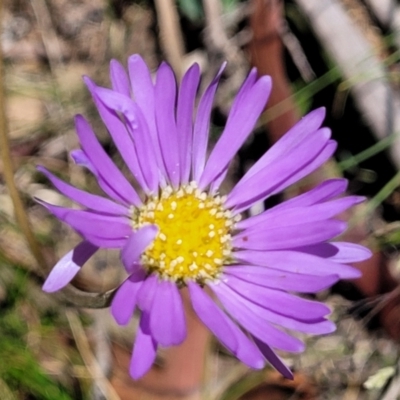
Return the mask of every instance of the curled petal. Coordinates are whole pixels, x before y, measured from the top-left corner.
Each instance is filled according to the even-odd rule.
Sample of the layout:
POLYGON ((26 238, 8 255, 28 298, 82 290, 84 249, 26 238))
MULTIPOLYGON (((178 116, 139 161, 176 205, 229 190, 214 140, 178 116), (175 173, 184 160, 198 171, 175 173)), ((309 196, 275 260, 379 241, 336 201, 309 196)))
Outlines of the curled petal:
POLYGON ((46 292, 54 292, 59 290, 68 284, 76 275, 84 264, 99 248, 87 241, 83 241, 59 260, 50 273, 43 286, 43 290, 46 292))
POLYGON ((158 227, 154 225, 147 225, 132 233, 128 239, 125 245, 121 251, 121 259, 124 266, 128 273, 132 272, 132 268, 139 260, 141 255, 145 250, 151 243, 155 238, 158 232, 158 227))

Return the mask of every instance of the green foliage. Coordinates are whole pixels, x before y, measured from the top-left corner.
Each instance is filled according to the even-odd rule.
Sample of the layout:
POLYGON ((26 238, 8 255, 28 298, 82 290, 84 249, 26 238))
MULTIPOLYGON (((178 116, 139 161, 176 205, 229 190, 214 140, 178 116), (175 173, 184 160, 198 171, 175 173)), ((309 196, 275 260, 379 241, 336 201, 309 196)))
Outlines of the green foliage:
MULTIPOLYGON (((199 22, 204 18, 204 14, 201 0, 178 0, 177 2, 181 13, 194 22, 199 22)), ((223 13, 232 12, 239 2, 239 0, 220 0, 223 8, 223 13)))
POLYGON ((178 0, 178 4, 179 8, 183 15, 184 15, 188 18, 193 21, 198 21, 202 19, 203 17, 203 12, 202 5, 200 0, 178 0))
POLYGON ((27 346, 26 339, 30 332, 28 323, 24 317, 23 307, 28 307, 29 311, 31 305, 26 303, 28 282, 27 273, 15 268, 13 273, 12 280, 7 282, 7 295, 6 300, 1 304, 0 313, 1 322, 0 327, 0 352, 1 356, 0 371, 0 380, 6 384, 11 391, 18 395, 17 398, 24 398, 29 395, 29 399, 52 400, 72 400, 74 397, 61 385, 48 376, 41 366, 33 349, 27 346))

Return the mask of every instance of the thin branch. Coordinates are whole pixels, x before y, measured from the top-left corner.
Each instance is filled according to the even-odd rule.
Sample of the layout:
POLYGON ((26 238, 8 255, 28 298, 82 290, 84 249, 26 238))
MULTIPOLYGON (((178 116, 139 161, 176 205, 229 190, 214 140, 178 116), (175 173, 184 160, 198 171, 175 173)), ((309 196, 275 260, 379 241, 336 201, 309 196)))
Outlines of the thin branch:
POLYGON ((184 49, 184 43, 181 30, 179 24, 179 17, 174 0, 155 0, 155 5, 157 14, 157 18, 160 31, 160 41, 166 58, 172 67, 179 80, 181 79, 183 72, 183 58, 185 50, 184 49))
POLYGON ((94 356, 91 350, 87 337, 80 321, 75 311, 68 309, 66 313, 78 350, 87 369, 90 375, 107 400, 120 400, 119 396, 106 377, 94 356))

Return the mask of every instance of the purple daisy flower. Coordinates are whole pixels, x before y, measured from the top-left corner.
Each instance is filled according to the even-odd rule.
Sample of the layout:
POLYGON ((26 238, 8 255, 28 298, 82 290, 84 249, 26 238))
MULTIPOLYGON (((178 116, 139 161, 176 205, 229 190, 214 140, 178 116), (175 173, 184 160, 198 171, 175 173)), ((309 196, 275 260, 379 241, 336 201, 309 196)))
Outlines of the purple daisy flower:
POLYGON ((117 61, 111 61, 111 89, 98 87, 88 78, 84 78, 102 119, 122 157, 143 192, 139 194, 106 154, 86 120, 78 115, 75 122, 82 149, 72 153, 74 160, 91 171, 108 198, 88 193, 63 182, 43 168, 39 168, 60 192, 82 206, 80 210, 60 207, 41 202, 54 215, 74 228, 85 239, 57 263, 44 284, 44 291, 53 292, 68 284, 88 259, 100 248, 121 248, 121 260, 129 276, 117 290, 110 310, 118 324, 126 325, 137 307, 141 312, 130 367, 131 376, 136 379, 148 371, 155 359, 157 347, 179 345, 186 337, 186 326, 180 288, 188 286, 192 307, 200 319, 228 350, 248 366, 259 369, 269 362, 287 378, 293 375, 272 349, 294 352, 302 352, 305 345, 286 330, 325 335, 335 329, 334 323, 326 319, 331 310, 324 304, 300 297, 293 293, 314 293, 330 286, 339 280, 359 277, 359 271, 345 264, 367 259, 371 253, 362 246, 343 242, 327 242, 346 230, 346 223, 334 217, 364 199, 357 196, 338 197, 346 190, 346 179, 331 179, 303 194, 256 215, 242 220, 240 215, 253 205, 283 190, 319 167, 334 153, 336 146, 329 129, 321 127, 325 112, 321 109, 311 112, 298 123, 257 162, 226 196, 219 193, 220 186, 226 176, 230 161, 251 132, 263 110, 271 90, 271 78, 266 76, 258 78, 256 70, 252 70, 234 100, 225 128, 208 157, 207 151, 212 103, 224 65, 203 94, 195 111, 195 99, 200 79, 200 69, 196 63, 187 71, 178 90, 173 72, 168 64, 160 64, 154 84, 149 71, 141 56, 133 55, 128 60, 129 76, 117 61))

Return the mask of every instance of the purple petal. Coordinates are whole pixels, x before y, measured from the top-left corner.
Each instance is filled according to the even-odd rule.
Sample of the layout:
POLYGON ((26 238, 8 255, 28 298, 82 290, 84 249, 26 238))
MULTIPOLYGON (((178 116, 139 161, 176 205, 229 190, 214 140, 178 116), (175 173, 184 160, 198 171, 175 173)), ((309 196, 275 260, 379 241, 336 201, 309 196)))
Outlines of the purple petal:
POLYGON ((99 179, 99 175, 97 171, 89 160, 87 156, 83 150, 79 149, 75 149, 70 152, 70 155, 76 165, 85 167, 86 168, 98 179, 99 179))
POLYGON ((249 206, 255 202, 263 199, 275 192, 278 187, 283 187, 292 177, 308 167, 308 166, 323 150, 326 146, 331 134, 329 129, 323 128, 310 135, 287 155, 277 160, 266 168, 261 169, 257 173, 253 173, 251 169, 237 184, 229 195, 225 205, 229 208, 241 208, 245 206, 249 206))
POLYGON ((251 90, 255 84, 257 80, 258 74, 257 70, 254 66, 250 71, 247 77, 243 83, 233 101, 231 109, 228 116, 227 123, 231 123, 232 118, 239 112, 241 112, 241 108, 246 98, 251 90))
POLYGON ((253 335, 253 340, 264 356, 275 369, 282 374, 285 378, 293 380, 293 374, 290 370, 282 361, 272 349, 265 343, 259 340, 255 337, 253 335))
POLYGON ((115 294, 111 304, 111 312, 114 318, 119 325, 125 325, 129 322, 133 315, 134 310, 136 306, 137 298, 137 294, 145 278, 145 272, 142 270, 138 270, 122 283, 115 294))
POLYGON ((224 283, 240 294, 241 297, 245 297, 267 309, 285 316, 306 322, 307 321, 314 321, 323 318, 331 312, 327 306, 321 303, 305 299, 279 290, 267 288, 244 281, 232 275, 225 278, 224 283))
POLYGON ((281 226, 281 225, 292 226, 310 222, 325 220, 333 217, 337 215, 356 204, 363 202, 366 198, 359 196, 350 196, 307 207, 280 208, 280 207, 274 207, 262 213, 239 222, 236 225, 237 229, 256 228, 261 225, 268 226, 268 229, 281 226))
POLYGON ((138 306, 143 312, 147 313, 151 312, 152 305, 157 287, 158 283, 158 279, 156 275, 152 274, 153 275, 148 276, 142 285, 138 293, 137 302, 138 306))
POLYGON ((132 272, 132 267, 139 261, 140 257, 145 250, 151 243, 155 238, 158 232, 158 227, 154 225, 147 225, 136 231, 132 232, 125 245, 121 251, 121 259, 123 264, 125 268, 128 273, 132 272))
POLYGON ((176 92, 176 82, 174 74, 170 66, 166 63, 162 63, 158 70, 155 88, 155 98, 157 99, 156 122, 161 152, 169 179, 172 185, 176 188, 180 181, 180 166, 177 129, 175 118, 176 92))
POLYGON ((325 117, 325 108, 320 108, 311 112, 305 116, 297 123, 264 154, 251 169, 247 172, 246 177, 249 178, 262 170, 271 164, 283 158, 287 157, 287 154, 294 150, 298 146, 310 135, 314 134, 321 126, 322 122, 325 117))
POLYGON ((186 73, 183 78, 180 87, 178 98, 176 117, 177 121, 177 127, 179 138, 178 142, 180 155, 180 169, 181 183, 187 183, 190 175, 192 145, 193 125, 193 114, 194 104, 200 78, 200 70, 198 64, 194 64, 186 73))
POLYGON ((108 89, 98 87, 94 90, 98 97, 107 107, 120 113, 124 116, 128 132, 124 133, 133 139, 134 146, 131 150, 130 158, 136 153, 137 164, 135 164, 135 176, 142 187, 148 192, 155 193, 159 185, 158 177, 159 175, 158 167, 155 161, 155 155, 153 151, 153 147, 147 123, 140 109, 134 101, 127 97, 108 89))
POLYGON ((86 241, 83 241, 59 260, 56 265, 52 269, 43 286, 43 291, 51 293, 59 290, 70 282, 80 270, 80 269, 85 263, 98 249, 98 247, 86 241))
POLYGON ((150 314, 150 330, 155 340, 161 345, 167 347, 182 343, 186 336, 186 325, 182 300, 178 289, 175 283, 165 280, 161 280, 157 285, 155 292, 150 314))
MULTIPOLYGON (((236 284, 235 282, 230 288, 224 288, 227 294, 243 305, 254 314, 258 316, 258 318, 283 327, 289 329, 310 334, 325 334, 333 332, 335 330, 335 326, 332 322, 327 320, 324 318, 316 318, 311 320, 303 321, 297 319, 293 317, 288 317, 277 312, 272 311, 260 301, 260 299, 255 296, 251 298, 247 295, 243 296, 241 292, 235 290, 236 284)), ((226 282, 229 287, 229 278, 226 282)), ((317 305, 321 303, 313 303, 317 305)))
POLYGON ((368 259, 372 256, 372 252, 367 248, 363 246, 357 244, 345 242, 335 242, 331 244, 339 250, 336 254, 330 257, 330 260, 340 263, 350 263, 363 261, 368 259))
POLYGON ((108 97, 120 96, 129 101, 131 99, 117 92, 99 87, 92 81, 89 78, 85 77, 85 82, 91 93, 99 113, 125 163, 128 167, 132 174, 137 180, 142 187, 146 190, 147 188, 144 182, 143 174, 138 162, 137 155, 133 141, 131 136, 128 132, 127 128, 116 111, 107 105, 107 101, 108 97))
POLYGON ((198 285, 193 282, 189 282, 188 285, 193 308, 200 319, 220 341, 225 346, 240 360, 247 365, 253 368, 260 369, 265 365, 262 356, 256 347, 247 337, 232 321, 198 285))
POLYGON ((209 133, 210 117, 214 96, 221 76, 225 68, 226 64, 225 62, 221 67, 216 76, 207 88, 201 98, 198 109, 194 126, 193 136, 192 159, 192 180, 198 181, 203 171, 205 163, 209 133))
POLYGON ((294 226, 286 226, 283 220, 281 226, 269 228, 268 226, 263 226, 258 229, 254 228, 249 230, 242 231, 233 238, 233 244, 235 248, 257 250, 275 250, 288 249, 312 244, 331 239, 340 234, 346 229, 347 225, 345 222, 336 220, 328 220, 324 221, 317 221, 294 226))
POLYGON ((240 98, 240 103, 238 100, 232 116, 228 120, 226 126, 221 136, 215 146, 207 162, 204 172, 201 177, 199 186, 202 190, 211 183, 227 166, 253 129, 264 108, 271 91, 272 83, 270 76, 263 76, 250 88, 240 98))
POLYGON ((161 152, 155 118, 155 109, 154 88, 149 70, 145 62, 139 55, 135 54, 128 58, 128 67, 133 93, 135 101, 140 107, 147 122, 150 132, 150 136, 153 143, 152 147, 154 149, 156 161, 164 178, 166 178, 166 172, 161 152))
POLYGON ((130 374, 133 379, 139 379, 150 369, 156 358, 157 344, 149 332, 149 324, 148 317, 146 314, 142 314, 140 321, 139 326, 136 333, 136 338, 133 350, 130 366, 130 374))
POLYGON ((244 262, 256 265, 294 273, 320 276, 337 275, 342 279, 353 279, 361 276, 360 271, 350 266, 341 264, 310 254, 303 253, 299 251, 289 250, 284 251, 239 251, 234 254, 235 258, 244 262))
POLYGON ((110 63, 110 78, 112 85, 113 90, 126 96, 130 98, 130 86, 128 77, 124 68, 117 60, 113 59, 110 63))
POLYGON ((304 193, 285 201, 278 205, 273 208, 278 209, 297 207, 305 207, 333 199, 335 197, 345 192, 348 183, 346 179, 331 179, 323 182, 314 188, 304 193))
POLYGON ((298 171, 294 174, 287 180, 283 182, 275 188, 270 195, 273 195, 281 192, 294 183, 300 180, 314 171, 327 161, 328 159, 332 157, 337 148, 337 144, 334 140, 330 140, 321 152, 311 161, 303 168, 298 171))
POLYGON ((300 352, 304 350, 304 345, 299 339, 292 337, 286 333, 274 327, 265 320, 261 319, 255 312, 240 301, 240 296, 233 296, 231 289, 221 282, 217 284, 210 284, 209 286, 217 296, 228 313, 242 325, 248 331, 253 335, 259 338, 260 340, 268 342, 272 347, 291 352, 300 352))
POLYGON ((129 211, 126 207, 105 198, 95 195, 89 193, 74 187, 62 181, 45 169, 44 167, 38 166, 37 169, 44 174, 61 193, 76 202, 90 209, 100 213, 129 216, 129 211))
POLYGON ((114 199, 122 202, 128 206, 134 205, 137 206, 143 205, 137 193, 107 155, 99 143, 87 121, 82 116, 77 115, 75 119, 76 128, 83 150, 91 163, 102 178, 112 190, 107 192, 108 195, 114 199))
POLYGON ((131 234, 132 230, 129 223, 129 220, 125 217, 100 214, 90 211, 86 211, 66 208, 52 205, 40 200, 36 200, 41 204, 48 209, 51 213, 64 222, 68 224, 93 244, 102 247, 113 247, 113 244, 121 242, 125 243, 127 237, 131 234), (110 245, 107 245, 108 241, 110 245))
POLYGON ((235 276, 248 282, 262 286, 281 290, 298 292, 303 293, 315 293, 331 286, 339 280, 339 275, 324 275, 326 276, 316 275, 299 274, 256 266, 242 265, 235 265, 225 268, 225 274, 235 276))

